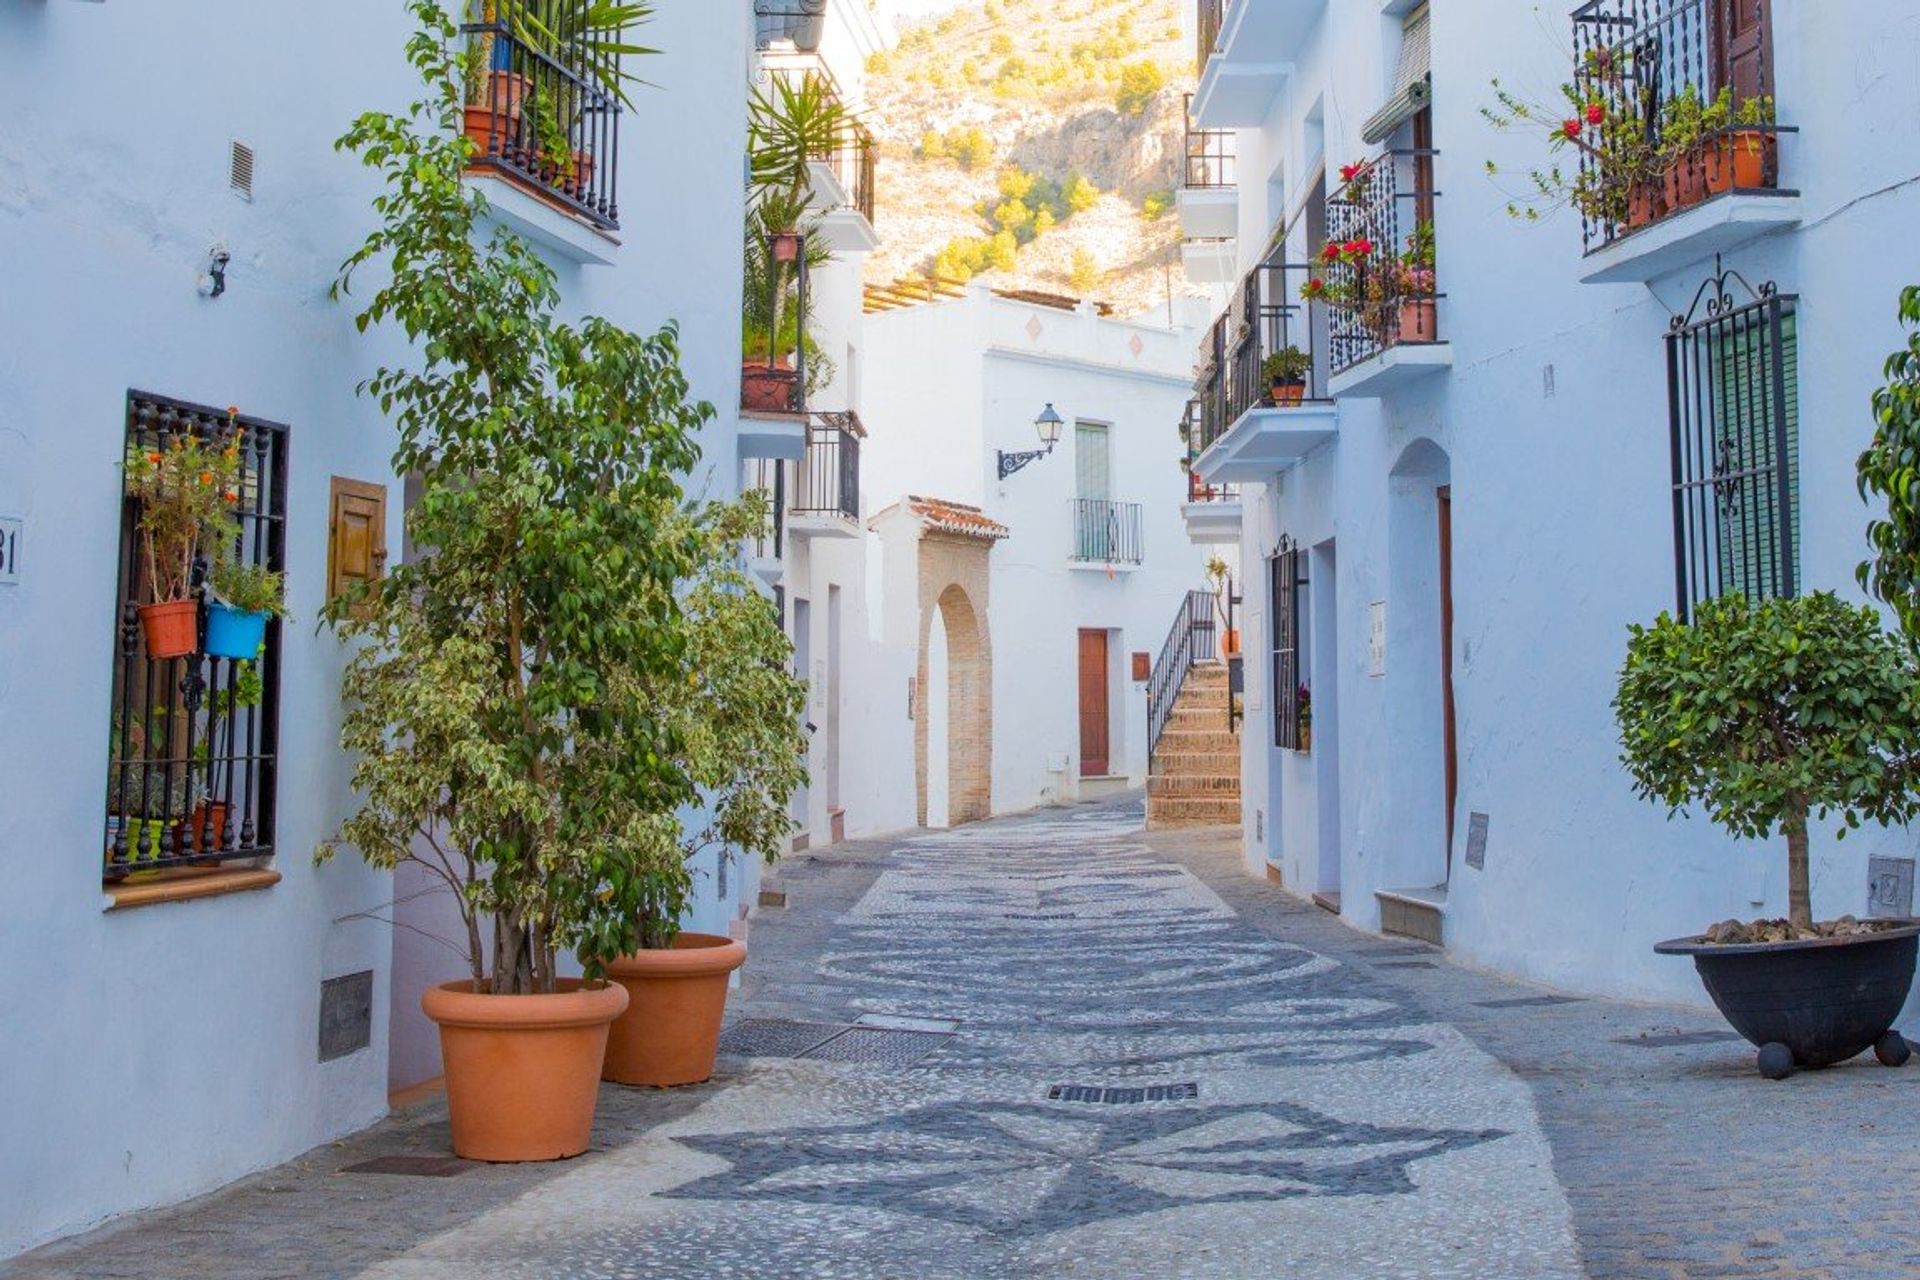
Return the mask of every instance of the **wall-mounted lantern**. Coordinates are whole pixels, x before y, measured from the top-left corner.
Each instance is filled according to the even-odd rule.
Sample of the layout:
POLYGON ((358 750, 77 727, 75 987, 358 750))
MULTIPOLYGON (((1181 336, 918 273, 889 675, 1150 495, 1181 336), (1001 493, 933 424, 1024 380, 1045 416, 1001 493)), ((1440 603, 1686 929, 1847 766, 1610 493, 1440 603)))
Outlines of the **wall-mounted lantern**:
POLYGON ((997 451, 999 480, 1003 481, 1029 464, 1050 454, 1058 443, 1062 433, 1064 421, 1049 401, 1034 425, 1044 448, 1030 451, 1016 452, 997 451))

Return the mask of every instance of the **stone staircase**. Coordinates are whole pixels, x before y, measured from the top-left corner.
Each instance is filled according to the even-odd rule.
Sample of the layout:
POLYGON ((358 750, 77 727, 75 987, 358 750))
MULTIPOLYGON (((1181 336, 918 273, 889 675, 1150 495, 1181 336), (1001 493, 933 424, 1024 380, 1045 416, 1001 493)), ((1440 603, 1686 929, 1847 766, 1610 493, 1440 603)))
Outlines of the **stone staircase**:
POLYGON ((1228 728, 1229 688, 1227 667, 1221 662, 1200 662, 1190 670, 1155 751, 1148 780, 1147 823, 1151 829, 1241 823, 1239 734, 1228 728))

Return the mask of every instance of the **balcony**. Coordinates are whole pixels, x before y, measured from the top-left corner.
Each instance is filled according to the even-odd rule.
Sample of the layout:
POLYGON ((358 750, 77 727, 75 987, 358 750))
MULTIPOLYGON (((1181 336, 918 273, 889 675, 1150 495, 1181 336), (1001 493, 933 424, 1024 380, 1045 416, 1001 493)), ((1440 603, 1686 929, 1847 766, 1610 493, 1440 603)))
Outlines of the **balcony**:
POLYGON ((1281 84, 1328 9, 1328 0, 1196 0, 1196 33, 1198 41, 1199 81, 1195 96, 1195 118, 1206 129, 1257 128, 1268 115, 1281 84))
POLYGON ((1183 234, 1190 239, 1209 240, 1230 239, 1238 234, 1238 196, 1236 178, 1236 135, 1230 131, 1199 129, 1192 117, 1192 94, 1186 96, 1185 156, 1182 183, 1177 199, 1183 234))
POLYGON ((1071 499, 1073 531, 1072 565, 1085 568, 1137 567, 1143 562, 1143 511, 1140 504, 1088 498, 1071 499))
POLYGON ((1328 319, 1324 306, 1302 300, 1301 292, 1316 273, 1309 265, 1270 261, 1255 268, 1242 281, 1238 302, 1211 327, 1199 354, 1196 384, 1197 415, 1191 424, 1192 472, 1206 486, 1237 482, 1263 482, 1335 439, 1336 407, 1327 394, 1325 348, 1328 319))
POLYGON ((1575 144, 1581 162, 1571 195, 1581 217, 1587 283, 1649 282, 1800 222, 1800 193, 1781 186, 1780 137, 1795 131, 1777 124, 1771 64, 1770 5, 1705 0, 1592 0, 1574 12, 1575 90, 1581 101, 1594 105, 1595 115, 1575 144))
POLYGON ((740 456, 748 458, 774 458, 798 461, 805 457, 808 429, 807 412, 812 298, 809 289, 809 236, 802 234, 766 236, 764 243, 750 243, 746 266, 744 336, 741 394, 740 456))
POLYGON ((1192 468, 1198 453, 1198 431, 1203 412, 1201 401, 1189 400, 1181 430, 1189 443, 1189 455, 1183 462, 1187 492, 1182 514, 1190 541, 1197 545, 1237 545, 1240 539, 1243 509, 1239 486, 1231 484, 1208 484, 1193 473, 1192 468))
POLYGON ((1219 284, 1230 283, 1235 279, 1238 267, 1238 240, 1230 237, 1204 239, 1190 238, 1183 241, 1181 248, 1182 269, 1190 282, 1197 284, 1219 284))
POLYGON ((812 164, 814 202, 820 213, 819 232, 835 252, 862 253, 875 251, 881 244, 875 228, 876 149, 873 134, 860 120, 850 117, 842 122, 832 147, 815 155, 812 164))
POLYGON ((539 245, 576 261, 610 263, 611 233, 619 228, 617 197, 618 128, 621 106, 615 88, 619 78, 618 31, 558 31, 534 19, 529 0, 495 0, 486 8, 493 18, 462 25, 469 49, 462 125, 474 148, 468 170, 469 178, 485 183, 494 216, 539 245))
POLYGON ((748 458, 743 463, 741 490, 743 494, 757 492, 763 495, 767 508, 763 525, 747 542, 743 550, 750 570, 770 587, 778 586, 783 575, 786 538, 787 504, 794 463, 768 458, 748 458))
POLYGON ((1318 289, 1326 304, 1332 394, 1337 398, 1379 396, 1402 384, 1444 371, 1452 365, 1452 353, 1440 330, 1442 295, 1437 289, 1434 213, 1438 195, 1433 182, 1435 151, 1428 149, 1389 150, 1355 167, 1327 204, 1328 242, 1323 251, 1318 289))
POLYGON ((787 49, 807 53, 817 51, 824 35, 829 0, 754 0, 756 45, 760 50, 787 49))
POLYGON ((809 537, 854 538, 860 537, 860 447, 866 433, 856 412, 815 413, 809 426, 804 460, 795 466, 786 523, 787 534, 793 538, 809 537))

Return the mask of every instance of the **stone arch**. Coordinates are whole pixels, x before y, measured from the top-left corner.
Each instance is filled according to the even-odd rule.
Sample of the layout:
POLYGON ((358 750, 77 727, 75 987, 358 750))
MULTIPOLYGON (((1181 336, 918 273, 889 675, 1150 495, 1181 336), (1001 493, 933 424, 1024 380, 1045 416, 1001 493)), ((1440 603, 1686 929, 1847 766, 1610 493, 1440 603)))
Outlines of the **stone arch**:
MULTIPOLYGON (((946 653, 946 702, 948 823, 954 827, 991 816, 992 736, 992 653, 986 612, 987 558, 992 544, 978 540, 929 536, 921 541, 921 599, 917 678, 923 708, 930 703, 930 647, 936 617, 942 622, 946 653)), ((925 826, 929 816, 930 715, 916 715, 916 811, 919 824, 925 826)))

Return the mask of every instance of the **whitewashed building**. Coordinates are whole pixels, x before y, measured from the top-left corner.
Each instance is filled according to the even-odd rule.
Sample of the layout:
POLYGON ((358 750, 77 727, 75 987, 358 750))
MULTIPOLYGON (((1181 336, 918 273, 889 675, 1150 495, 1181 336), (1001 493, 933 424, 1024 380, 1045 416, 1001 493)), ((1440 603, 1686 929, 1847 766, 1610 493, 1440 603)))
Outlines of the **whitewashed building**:
MULTIPOLYGON (((437 1075, 436 1048, 416 1002, 421 987, 460 971, 454 954, 390 920, 433 931, 446 911, 349 855, 317 869, 309 856, 348 811, 348 762, 338 748, 342 645, 313 624, 332 587, 400 553, 401 492, 391 473, 392 429, 354 386, 398 351, 391 338, 358 336, 352 307, 326 297, 339 265, 371 229, 375 176, 331 145, 360 111, 402 108, 420 89, 402 53, 411 24, 401 5, 367 6, 348 24, 237 0, 205 0, 185 22, 176 6, 55 2, 0 5, 0 277, 0 795, 0 866, 10 887, 0 1019, 13 1045, 0 1064, 0 1257, 124 1213, 192 1196, 374 1121, 387 1110, 389 1088, 437 1075), (259 558, 285 570, 296 623, 277 628, 258 705, 233 718, 246 744, 220 779, 182 767, 151 789, 113 782, 110 758, 136 775, 195 753, 132 738, 137 706, 167 705, 185 734, 187 668, 200 667, 202 709, 232 678, 217 664, 146 662, 136 644, 123 572, 125 450, 189 423, 224 424, 231 405, 255 431, 245 509, 259 558), (165 847, 119 810, 141 789, 154 792, 165 847), (199 89, 162 92, 159 69, 193 67, 199 89), (173 838, 182 825, 218 833, 183 848, 173 838)), ((740 341, 741 169, 754 15, 741 5, 661 5, 645 41, 666 51, 648 61, 632 106, 595 136, 592 175, 564 195, 503 163, 479 173, 500 218, 532 237, 556 268, 568 314, 598 313, 641 331, 677 320, 694 392, 721 407, 705 441, 712 493, 734 492, 740 341)), ((737 909, 704 877, 698 922, 732 919, 737 909)))
POLYGON ((905 673, 888 668, 884 701, 915 716, 905 786, 918 821, 937 826, 1140 787, 1147 776, 1146 672, 1189 590, 1202 586, 1205 555, 1188 540, 1180 515, 1182 442, 1174 428, 1189 394, 1192 327, 1103 316, 1094 304, 998 294, 978 282, 958 298, 901 306, 891 300, 867 319, 862 405, 876 428, 862 453, 866 489, 884 504, 870 521, 882 544, 872 600, 883 643, 913 659, 905 673), (1051 447, 1035 425, 1050 412, 1051 447))
MULTIPOLYGON (((1653 956, 1651 944, 1729 917, 1784 913, 1782 849, 1730 841, 1701 817, 1674 822, 1629 792, 1610 706, 1629 625, 1717 591, 1852 590, 1867 515, 1854 488, 1853 461, 1872 433, 1868 402, 1884 353, 1903 343, 1894 304, 1920 267, 1907 231, 1920 211, 1911 57, 1920 4, 1905 0, 1844 8, 1802 0, 1601 0, 1521 15, 1500 0, 1336 4, 1325 0, 1198 0, 1200 83, 1191 108, 1189 187, 1180 200, 1195 278, 1222 285, 1222 314, 1198 353, 1193 468, 1204 484, 1237 484, 1248 658, 1243 817, 1248 867, 1338 910, 1353 925, 1437 939, 1465 960, 1577 990, 1702 1001, 1691 967, 1653 956), (1564 208, 1536 224, 1508 214, 1532 167, 1580 172, 1574 150, 1548 153, 1577 64, 1581 102, 1667 101, 1688 86, 1771 105, 1779 128, 1751 147, 1754 171, 1678 189, 1665 209, 1633 203, 1591 218, 1564 208), (1433 227, 1437 282, 1370 313, 1302 298, 1311 277, 1365 291, 1422 222, 1433 227), (1276 402, 1260 362, 1291 345, 1312 357, 1301 403, 1276 402), (1552 114, 1504 132, 1485 118, 1495 82, 1552 114), (1358 241, 1357 266, 1327 267, 1323 246, 1358 241)), ((1911 883, 1912 836, 1877 830, 1838 844, 1827 829, 1815 842, 1815 911, 1826 916, 1868 911, 1870 880, 1911 883)))

